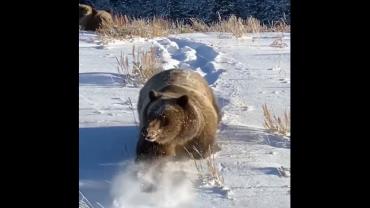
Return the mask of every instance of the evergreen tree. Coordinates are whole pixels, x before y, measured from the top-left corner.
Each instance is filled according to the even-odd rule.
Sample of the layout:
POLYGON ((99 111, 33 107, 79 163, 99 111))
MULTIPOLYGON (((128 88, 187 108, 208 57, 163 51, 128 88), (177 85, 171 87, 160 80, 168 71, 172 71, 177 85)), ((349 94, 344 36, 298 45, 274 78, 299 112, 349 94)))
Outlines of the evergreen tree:
POLYGON ((213 10, 214 15, 215 15, 218 17, 219 14, 223 20, 224 19, 228 17, 236 12, 235 0, 215 0, 215 2, 213 10))
POLYGON ((271 23, 273 21, 277 21, 285 17, 289 24, 290 21, 290 0, 79 0, 80 3, 87 3, 96 6, 97 9, 109 9, 113 7, 114 12, 136 17, 146 17, 159 16, 172 19, 185 20, 191 17, 197 18, 209 23, 218 20, 218 15, 219 13, 223 20, 233 14, 244 19, 251 16, 260 20, 265 24, 271 23))
POLYGON ((167 7, 168 11, 168 15, 171 19, 178 20, 182 18, 183 18, 183 17, 179 1, 177 0, 168 0, 167 7))

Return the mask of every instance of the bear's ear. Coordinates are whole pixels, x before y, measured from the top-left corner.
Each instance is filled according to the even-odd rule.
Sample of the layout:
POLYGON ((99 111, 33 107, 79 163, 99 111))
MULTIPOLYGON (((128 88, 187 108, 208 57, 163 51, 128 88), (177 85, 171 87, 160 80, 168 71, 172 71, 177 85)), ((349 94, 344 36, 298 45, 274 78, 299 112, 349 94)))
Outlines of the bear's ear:
POLYGON ((95 15, 99 12, 95 9, 96 8, 91 6, 92 10, 92 14, 95 15))
POLYGON ((185 107, 187 105, 188 101, 188 96, 186 95, 184 95, 180 97, 177 99, 178 106, 179 104, 181 107, 185 107))
POLYGON ((160 96, 161 98, 161 94, 158 92, 154 90, 151 90, 149 93, 149 97, 151 101, 158 99, 160 96))

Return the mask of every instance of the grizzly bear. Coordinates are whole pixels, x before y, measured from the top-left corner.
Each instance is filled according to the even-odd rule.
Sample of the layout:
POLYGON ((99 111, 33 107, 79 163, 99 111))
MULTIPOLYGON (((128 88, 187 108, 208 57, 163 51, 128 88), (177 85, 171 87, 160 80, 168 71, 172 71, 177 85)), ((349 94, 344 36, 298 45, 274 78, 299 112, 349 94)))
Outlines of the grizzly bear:
POLYGON ((86 30, 95 31, 100 28, 105 27, 111 27, 113 24, 113 20, 111 14, 106 11, 102 10, 97 10, 89 5, 79 4, 79 25, 80 25, 82 29, 86 30))
POLYGON ((191 70, 175 69, 170 69, 156 74, 146 82, 145 86, 140 91, 138 103, 137 107, 139 115, 140 125, 140 131, 139 138, 136 149, 136 161, 149 159, 162 158, 169 156, 171 158, 189 158, 200 159, 208 157, 215 148, 219 148, 215 142, 215 138, 218 125, 221 119, 219 108, 216 102, 214 94, 207 82, 199 73, 191 70))

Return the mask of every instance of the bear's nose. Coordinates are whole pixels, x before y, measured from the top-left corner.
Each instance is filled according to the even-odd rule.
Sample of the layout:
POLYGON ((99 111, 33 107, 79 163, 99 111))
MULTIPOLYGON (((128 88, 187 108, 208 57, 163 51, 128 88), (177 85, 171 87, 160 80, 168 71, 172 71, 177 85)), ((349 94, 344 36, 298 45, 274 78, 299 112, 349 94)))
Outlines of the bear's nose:
POLYGON ((145 140, 152 142, 153 142, 157 139, 154 137, 147 136, 146 138, 145 136, 145 140))

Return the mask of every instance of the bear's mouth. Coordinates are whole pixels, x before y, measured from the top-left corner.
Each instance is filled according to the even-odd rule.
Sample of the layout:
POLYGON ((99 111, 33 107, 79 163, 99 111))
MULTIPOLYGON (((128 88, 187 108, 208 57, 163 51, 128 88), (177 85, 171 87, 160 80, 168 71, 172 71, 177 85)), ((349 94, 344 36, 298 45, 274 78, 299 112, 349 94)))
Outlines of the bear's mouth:
POLYGON ((154 137, 147 137, 149 136, 145 137, 145 140, 152 142, 156 141, 156 138, 154 137))
POLYGON ((159 138, 159 134, 160 136, 161 130, 159 129, 150 129, 146 131, 148 132, 145 138, 145 140, 152 142, 157 141, 159 138))

